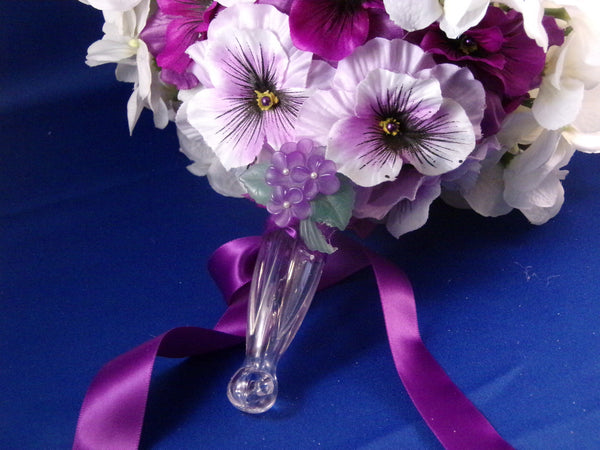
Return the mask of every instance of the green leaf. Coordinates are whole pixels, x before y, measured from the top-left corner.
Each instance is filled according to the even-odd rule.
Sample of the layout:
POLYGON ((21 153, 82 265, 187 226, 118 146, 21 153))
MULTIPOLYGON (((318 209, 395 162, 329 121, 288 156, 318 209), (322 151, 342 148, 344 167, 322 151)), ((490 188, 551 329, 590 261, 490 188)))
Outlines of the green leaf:
POLYGON ((339 191, 333 195, 325 196, 320 196, 311 202, 313 211, 312 218, 314 221, 323 223, 341 230, 345 229, 348 224, 351 217, 354 204, 355 196, 354 190, 349 179, 342 175, 338 174, 341 184, 339 191))
POLYGON ((571 17, 570 16, 565 8, 545 8, 544 13, 545 15, 553 17, 553 18, 562 20, 567 22, 571 21, 571 17))
POLYGON ((262 205, 266 205, 271 198, 272 189, 265 181, 265 176, 268 166, 267 164, 254 164, 247 169, 240 177, 240 180, 245 187, 249 194, 255 202, 262 205))
POLYGON ((300 234, 306 246, 311 250, 329 254, 334 253, 337 249, 329 244, 321 231, 313 220, 308 219, 300 222, 300 234))

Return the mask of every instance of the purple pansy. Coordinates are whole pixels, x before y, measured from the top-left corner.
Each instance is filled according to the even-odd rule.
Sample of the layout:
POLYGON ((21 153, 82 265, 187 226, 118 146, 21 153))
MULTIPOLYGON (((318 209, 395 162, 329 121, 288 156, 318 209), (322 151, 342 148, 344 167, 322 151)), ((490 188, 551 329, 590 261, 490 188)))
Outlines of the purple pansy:
POLYGON ((390 40, 375 37, 339 63, 330 90, 318 90, 305 102, 297 123, 297 133, 327 146, 326 157, 336 163, 338 170, 360 186, 368 187, 396 179, 404 163, 412 165, 423 175, 435 176, 457 168, 473 150, 480 133, 480 125, 484 109, 484 89, 468 70, 448 64, 437 65, 418 47, 400 39, 390 40))
POLYGON ((313 55, 295 48, 292 43, 289 32, 288 17, 272 6, 241 3, 223 10, 212 22, 208 32, 209 38, 191 46, 188 51, 195 63, 191 69, 204 87, 189 100, 188 117, 189 123, 196 128, 227 170, 253 163, 266 143, 276 148, 293 138, 297 114, 306 97, 306 91, 313 55))
MULTIPOLYGON (((505 115, 513 111, 527 96, 530 90, 539 86, 546 56, 544 50, 526 35, 521 14, 513 10, 506 12, 497 7, 490 6, 480 23, 468 30, 456 39, 449 39, 440 28, 439 24, 435 23, 423 30, 412 32, 406 35, 406 40, 417 44, 426 51, 432 54, 437 62, 450 62, 470 69, 476 78, 482 82, 486 89, 488 108, 484 122, 484 133, 488 135, 496 133, 505 115)), ((549 37, 550 45, 561 45, 565 37, 553 18, 547 16, 543 22, 549 37)))
POLYGON ((371 37, 385 35, 389 37, 400 37, 404 32, 389 20, 387 21, 382 0, 363 1, 359 0, 293 0, 289 13, 291 33, 294 43, 298 48, 312 52, 327 60, 338 61, 346 57, 371 37))
POLYGON ((305 197, 301 189, 297 187, 286 189, 280 186, 275 186, 270 200, 266 206, 268 211, 272 214, 274 222, 280 227, 285 227, 297 220, 303 220, 308 218, 311 213, 311 207, 309 202, 305 197))

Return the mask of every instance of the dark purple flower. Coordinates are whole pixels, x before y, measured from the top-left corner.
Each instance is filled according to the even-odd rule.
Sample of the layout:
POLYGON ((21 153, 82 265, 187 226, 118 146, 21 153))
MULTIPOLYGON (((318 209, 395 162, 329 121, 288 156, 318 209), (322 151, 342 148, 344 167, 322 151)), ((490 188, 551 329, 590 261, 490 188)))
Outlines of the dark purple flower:
POLYGON ((396 37, 403 32, 390 21, 384 18, 385 12, 382 0, 363 1, 359 0, 293 0, 289 13, 291 36, 296 47, 316 54, 327 60, 338 61, 349 55, 357 47, 363 44, 374 35, 396 37))
MULTIPOLYGON (((486 14, 479 24, 468 30, 456 39, 449 39, 436 22, 425 29, 407 34, 406 40, 415 43, 428 52, 433 54, 438 63, 450 62, 460 66, 469 68, 476 78, 484 85, 488 97, 498 97, 487 99, 488 107, 484 121, 484 134, 493 134, 506 114, 510 113, 528 96, 528 92, 540 85, 546 57, 544 50, 526 35, 521 14, 513 10, 506 12, 499 8, 490 6, 486 14)), ((543 22, 549 37, 549 45, 561 45, 564 39, 563 33, 558 27, 554 19, 546 17, 543 22)))
POLYGON ((285 189, 279 186, 274 187, 271 199, 266 206, 268 211, 272 214, 274 222, 280 227, 285 227, 296 220, 303 220, 308 218, 312 212, 309 201, 305 197, 301 189, 296 187, 285 189))

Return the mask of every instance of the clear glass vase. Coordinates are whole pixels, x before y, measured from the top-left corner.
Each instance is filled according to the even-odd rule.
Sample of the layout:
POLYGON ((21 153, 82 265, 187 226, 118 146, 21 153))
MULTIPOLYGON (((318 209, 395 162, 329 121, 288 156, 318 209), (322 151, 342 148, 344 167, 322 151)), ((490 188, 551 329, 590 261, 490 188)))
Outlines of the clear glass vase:
POLYGON ((283 229, 278 229, 264 235, 254 271, 249 300, 246 339, 246 354, 244 365, 234 374, 229 383, 227 393, 230 402, 239 409, 248 413, 262 413, 271 408, 275 402, 278 391, 276 368, 280 358, 290 344, 302 322, 313 298, 322 273, 325 260, 325 254, 308 250, 299 236, 293 236, 283 229))

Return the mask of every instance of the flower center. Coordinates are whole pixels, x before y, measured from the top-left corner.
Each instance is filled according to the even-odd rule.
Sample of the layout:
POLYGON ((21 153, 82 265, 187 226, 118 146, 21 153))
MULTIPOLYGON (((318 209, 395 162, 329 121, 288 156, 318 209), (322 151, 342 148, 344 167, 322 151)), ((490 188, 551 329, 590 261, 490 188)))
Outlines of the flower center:
POLYGON ((284 201, 282 205, 284 209, 289 209, 291 207, 291 203, 288 201, 284 201))
POLYGON ((477 42, 473 38, 463 34, 458 39, 458 46, 460 51, 465 55, 469 55, 475 52, 479 49, 477 42))
POLYGON ((279 103, 279 99, 275 94, 268 90, 262 92, 255 90, 257 104, 262 111, 266 111, 271 109, 271 108, 279 103))
POLYGON ((395 136, 400 132, 401 128, 400 122, 396 119, 392 118, 388 118, 384 120, 379 122, 379 125, 382 129, 387 135, 395 136))
POLYGON ((318 178, 318 173, 316 172, 311 172, 310 174, 310 178, 314 180, 318 178))
POLYGON ((134 49, 136 49, 140 47, 139 39, 133 38, 128 41, 128 46, 134 49))

